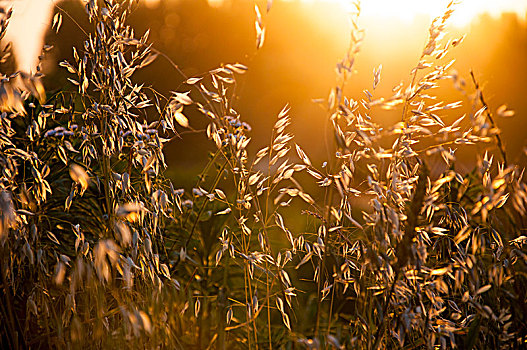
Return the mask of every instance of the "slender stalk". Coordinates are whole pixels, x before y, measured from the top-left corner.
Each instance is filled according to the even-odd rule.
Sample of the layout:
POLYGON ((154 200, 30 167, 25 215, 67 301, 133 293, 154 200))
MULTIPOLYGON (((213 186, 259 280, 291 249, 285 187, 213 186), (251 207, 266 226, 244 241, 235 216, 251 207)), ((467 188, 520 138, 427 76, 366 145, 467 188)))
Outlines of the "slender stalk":
POLYGON ((322 309, 322 300, 321 295, 322 285, 324 277, 323 278, 325 268, 328 248, 326 244, 327 240, 328 232, 326 232, 326 235, 323 241, 324 243, 324 253, 323 257, 319 262, 318 268, 319 268, 318 276, 317 293, 317 307, 315 329, 315 338, 318 338, 319 336, 320 321, 322 309))
POLYGON ((373 349, 376 350, 380 347, 382 340, 384 337, 385 328, 387 323, 386 317, 389 305, 391 300, 394 293, 396 284, 399 278, 400 271, 401 270, 397 269, 395 276, 389 291, 388 295, 385 300, 382 310, 382 315, 381 323, 378 327, 374 337, 375 341, 374 346, 373 344, 373 349))
MULTIPOLYGON (((193 235, 199 221, 199 219, 205 208, 208 200, 204 200, 204 201, 198 212, 196 220, 194 222, 189 235, 186 241, 185 242, 184 247, 187 247, 193 235)), ((217 175, 213 184, 209 190, 209 192, 213 192, 219 182, 222 173, 228 163, 228 161, 226 161, 222 166, 219 171, 217 175)), ((170 249, 171 251, 174 247, 176 242, 175 240, 170 249)))
MULTIPOLYGON (((272 342, 271 323, 270 302, 270 296, 269 279, 269 275, 270 274, 266 273, 266 302, 267 316, 268 340, 269 350, 272 350, 272 342)), ((268 263, 266 260, 265 265, 266 267, 266 271, 269 271, 268 263)))
POLYGON ((332 318, 333 314, 333 310, 335 294, 336 287, 337 287, 335 282, 334 281, 333 285, 331 293, 332 293, 330 301, 329 309, 328 322, 326 334, 330 334, 331 330, 332 318))
MULTIPOLYGON (((409 95, 405 97, 401 119, 401 121, 405 123, 405 126, 407 121, 406 115, 409 103, 412 101, 415 96, 414 92, 413 91, 417 78, 418 69, 414 69, 414 71, 412 75, 412 79, 410 85, 410 93, 413 95, 409 95)), ((424 54, 421 54, 418 61, 418 64, 423 60, 424 54)))
POLYGON ((104 183, 105 202, 107 210, 108 219, 107 224, 107 237, 110 237, 112 232, 114 228, 114 214, 113 199, 111 194, 110 185, 111 177, 110 179, 111 173, 111 164, 110 166, 111 161, 110 156, 103 153, 103 168, 102 166, 104 183))
MULTIPOLYGON (((19 348, 18 339, 18 335, 14 327, 16 323, 12 308, 11 292, 9 286, 9 284, 4 273, 7 272, 7 267, 2 266, 2 271, 0 271, 2 278, 3 290, 5 298, 5 302, 2 306, 3 313, 7 316, 3 323, 5 323, 6 331, 8 332, 7 336, 8 340, 14 348, 19 348), (6 307, 4 309, 4 304, 6 307)), ((6 247, 2 247, 1 256, 2 258, 7 257, 6 252, 7 251, 6 247)), ((4 260, 1 264, 3 265, 4 260)))
MULTIPOLYGON (((485 109, 485 112, 491 124, 492 128, 498 128, 491 113, 488 105, 485 100, 479 84, 475 77, 473 70, 470 70, 470 74, 471 78, 476 90, 479 97, 479 100, 485 109)), ((499 132, 495 134, 496 141, 499 151, 506 168, 508 165, 506 151, 504 146, 499 132)))

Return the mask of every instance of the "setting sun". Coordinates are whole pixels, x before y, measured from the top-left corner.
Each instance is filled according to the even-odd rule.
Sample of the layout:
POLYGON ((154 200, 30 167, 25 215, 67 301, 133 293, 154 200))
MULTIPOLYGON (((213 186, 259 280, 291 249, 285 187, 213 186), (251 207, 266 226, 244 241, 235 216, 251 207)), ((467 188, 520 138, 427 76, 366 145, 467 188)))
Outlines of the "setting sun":
MULTIPOLYGON (((450 0, 436 1, 408 0, 401 0, 397 1, 387 0, 368 0, 360 2, 363 16, 390 19, 394 19, 402 21, 412 21, 415 17, 423 15, 434 17, 440 15, 450 0)), ((468 24, 473 19, 477 16, 486 12, 494 16, 506 12, 513 12, 517 14, 521 17, 527 13, 527 1, 509 0, 496 1, 492 0, 465 0, 458 3, 456 10, 451 19, 453 24, 459 26, 468 24)), ((346 8, 352 6, 353 1, 349 0, 301 0, 305 3, 324 2, 334 2, 339 3, 346 8)))

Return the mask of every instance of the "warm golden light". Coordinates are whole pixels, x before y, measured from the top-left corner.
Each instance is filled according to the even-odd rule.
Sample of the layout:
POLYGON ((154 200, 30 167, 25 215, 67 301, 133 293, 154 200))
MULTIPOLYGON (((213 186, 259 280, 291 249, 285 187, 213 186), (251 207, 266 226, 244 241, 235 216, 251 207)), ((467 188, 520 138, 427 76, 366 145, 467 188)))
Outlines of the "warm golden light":
POLYGON ((151 8, 155 8, 159 5, 161 1, 159 0, 145 0, 145 2, 144 2, 147 7, 151 8))
POLYGON ((50 23, 53 10, 53 2, 50 0, 31 0, 15 1, 0 1, 0 7, 7 11, 7 9, 12 8, 12 15, 7 29, 6 42, 13 41, 13 50, 17 58, 17 68, 26 72, 35 72, 38 61, 38 57, 41 52, 45 33, 50 23))
MULTIPOLYGON (((423 15, 434 17, 441 15, 450 0, 433 1, 411 0, 365 0, 360 2, 362 13, 364 17, 372 17, 409 22, 416 18, 423 15)), ((452 24, 460 26, 468 24, 472 19, 485 12, 494 16, 506 12, 515 12, 522 18, 527 12, 527 1, 515 0, 503 0, 499 1, 491 0, 465 0, 460 1, 451 19, 452 24)), ((336 3, 340 3, 345 9, 353 9, 353 1, 349 0, 301 0, 305 3, 321 2, 336 3)))
POLYGON ((207 0, 209 5, 212 7, 217 7, 221 6, 224 2, 224 0, 207 0))

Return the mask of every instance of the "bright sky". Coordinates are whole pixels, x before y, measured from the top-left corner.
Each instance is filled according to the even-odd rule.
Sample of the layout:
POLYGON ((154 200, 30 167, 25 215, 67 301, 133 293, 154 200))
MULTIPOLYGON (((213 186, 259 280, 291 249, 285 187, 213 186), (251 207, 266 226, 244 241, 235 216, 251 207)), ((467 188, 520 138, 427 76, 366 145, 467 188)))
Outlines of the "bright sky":
MULTIPOLYGON (((7 40, 12 40, 19 68, 26 71, 34 71, 37 63, 37 57, 40 52, 45 31, 49 24, 51 18, 53 2, 60 2, 60 0, 0 0, 0 6, 9 6, 14 5, 14 13, 8 27, 7 40)), ((441 14, 448 0, 362 0, 362 14, 366 17, 393 19, 411 21, 415 16, 424 14, 433 17, 441 14)), ((458 7, 453 16, 452 20, 453 24, 462 25, 467 24, 476 16, 484 12, 488 12, 492 15, 498 15, 504 12, 515 12, 522 18, 526 18, 527 12, 527 0, 464 0, 458 7)), ((345 8, 350 5, 351 0, 300 0, 304 3, 327 2, 340 4, 345 8)), ((211 6, 219 6, 227 0, 207 0, 211 6)), ((161 0, 143 0, 148 6, 156 6, 161 0)), ((267 0, 246 0, 265 6, 267 0)), ((300 1, 298 0, 274 0, 275 2, 284 1, 300 1)), ((168 0, 172 1, 186 1, 184 0, 168 0)))
MULTIPOLYGON (((410 21, 417 15, 427 15, 434 17, 440 15, 450 0, 361 0, 362 14, 367 17, 374 16, 410 21)), ((504 12, 514 12, 523 18, 527 13, 527 0, 461 0, 452 18, 453 23, 459 25, 467 24, 477 15, 487 12, 493 15, 498 15, 504 12)), ((350 6, 352 0, 300 0, 304 3, 327 2, 342 4, 345 8, 350 6)), ((209 0, 209 2, 219 3, 224 0, 209 0)), ((296 0, 280 0, 283 1, 298 1, 296 0)))
POLYGON ((6 35, 5 42, 13 41, 13 48, 17 61, 18 69, 28 72, 35 72, 38 62, 38 58, 42 49, 42 44, 46 30, 50 24, 53 9, 51 0, 8 0, 0 1, 0 7, 8 8, 13 7, 13 14, 9 22, 6 35))
MULTIPOLYGON (((435 17, 441 14, 449 0, 363 0, 361 3, 363 15, 367 17, 373 16, 378 17, 382 17, 407 21, 411 21, 416 15, 427 15, 435 17)), ((456 25, 464 25, 469 23, 473 18, 482 13, 487 12, 494 16, 496 16, 504 12, 515 12, 523 19, 527 13, 527 0, 463 0, 459 5, 451 20, 456 25)), ((351 0, 299 0, 304 3, 324 2, 339 3, 346 7, 350 4, 351 0)), ((219 6, 226 0, 207 0, 211 6, 219 6)), ((300 1, 298 0, 274 0, 275 2, 282 1, 300 1)), ((262 4, 266 1, 258 0, 254 2, 262 4)), ((160 0, 146 0, 154 3, 160 0)))
MULTIPOLYGON (((447 0, 393 0, 365 0, 361 2, 364 16, 380 16, 390 18, 396 18, 402 20, 410 21, 417 15, 427 15, 434 17, 441 15, 449 1, 447 0)), ((498 15, 504 12, 514 12, 523 17, 527 14, 527 0, 463 0, 457 6, 451 20, 455 25, 463 25, 467 24, 475 17, 480 14, 486 12, 492 15, 498 15)), ((328 1, 336 1, 344 4, 349 3, 347 0, 325 0, 328 1)), ((302 0, 306 2, 311 0, 302 0)))

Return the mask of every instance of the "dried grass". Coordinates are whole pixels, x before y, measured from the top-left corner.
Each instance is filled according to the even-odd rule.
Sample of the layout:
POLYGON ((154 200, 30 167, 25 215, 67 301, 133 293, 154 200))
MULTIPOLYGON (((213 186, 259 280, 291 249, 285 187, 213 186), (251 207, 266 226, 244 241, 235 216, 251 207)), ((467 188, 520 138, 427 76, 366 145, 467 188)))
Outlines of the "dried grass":
MULTIPOLYGON (((527 191, 521 167, 508 163, 498 128, 474 76, 473 112, 450 123, 442 115, 463 103, 433 100, 432 88, 461 78, 450 74, 449 50, 462 40, 444 41, 446 23, 456 5, 450 2, 443 15, 432 22, 427 42, 406 86, 395 87, 393 97, 375 98, 375 89, 381 81, 381 67, 374 69, 373 89, 357 100, 344 96, 344 87, 352 72, 364 35, 356 23, 361 5, 352 17, 351 45, 345 57, 337 66, 337 85, 331 92, 326 105, 335 136, 335 153, 324 168, 317 168, 286 128, 292 123, 287 105, 278 115, 269 144, 252 156, 247 150, 251 128, 232 106, 237 76, 248 69, 242 64, 228 64, 197 77, 185 77, 187 90, 165 97, 133 81, 134 72, 149 64, 160 54, 148 43, 148 32, 138 38, 125 21, 135 1, 89 1, 85 7, 92 26, 82 49, 74 50, 74 61, 59 63, 69 72, 74 89, 44 97, 38 76, 25 76, 27 91, 9 85, 15 75, 4 76, 0 92, 2 111, 0 122, 0 176, 1 343, 10 348, 235 348, 486 348, 521 348, 526 340, 526 238, 523 234, 527 191), (209 122, 206 134, 216 148, 191 194, 177 188, 162 175, 166 166, 162 147, 183 128, 192 127, 184 112, 189 105, 195 105, 209 122), (457 173, 454 147, 467 147, 480 144, 479 165, 467 174, 457 173), (282 209, 298 199, 304 202, 308 223, 302 232, 292 232, 282 209), (377 107, 400 110, 402 121, 382 130, 374 121, 377 107), (305 171, 320 187, 325 196, 307 193, 295 177, 305 171), (352 206, 357 196, 370 198, 370 210, 359 213, 352 206), (445 164, 433 178, 428 168, 438 154, 445 164), (494 160, 495 142, 502 161, 494 160), (389 149, 380 146, 393 139, 389 149)), ((262 47, 265 29, 261 11, 256 7, 257 48, 262 47)), ((59 29, 62 19, 59 13, 52 24, 59 29)), ((512 116, 502 105, 497 114, 512 116)))

